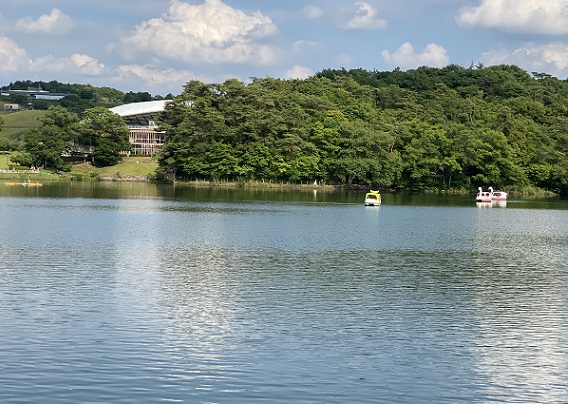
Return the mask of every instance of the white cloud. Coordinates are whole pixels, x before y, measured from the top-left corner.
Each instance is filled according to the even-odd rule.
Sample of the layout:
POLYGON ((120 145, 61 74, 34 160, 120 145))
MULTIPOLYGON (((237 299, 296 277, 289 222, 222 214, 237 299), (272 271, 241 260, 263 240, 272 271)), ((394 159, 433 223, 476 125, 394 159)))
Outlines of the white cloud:
POLYGON ((227 5, 219 0, 206 0, 202 5, 193 5, 177 0, 170 0, 168 12, 161 18, 156 18, 140 23, 129 37, 123 38, 124 43, 139 50, 150 51, 161 57, 199 63, 254 63, 264 65, 272 63, 276 59, 278 50, 272 47, 254 42, 274 34, 277 30, 271 19, 258 12, 248 15, 227 5))
POLYGON ((482 0, 478 7, 466 7, 462 9, 456 19, 457 23, 463 27, 471 28, 475 27, 492 28, 515 33, 530 33, 556 35, 568 34, 568 2, 564 0, 482 0))
POLYGON ((285 78, 290 79, 304 79, 309 77, 313 75, 312 70, 304 66, 295 65, 290 69, 285 72, 285 78))
POLYGON ((160 69, 152 65, 138 65, 132 64, 130 65, 122 65, 118 67, 116 74, 118 74, 111 80, 122 85, 127 83, 148 89, 154 89, 163 95, 169 92, 175 94, 179 94, 184 84, 191 80, 198 80, 205 83, 216 81, 211 77, 204 76, 188 70, 177 70, 170 68, 164 69, 160 69))
POLYGON ((98 76, 104 73, 104 66, 95 59, 85 55, 75 54, 70 57, 66 57, 56 58, 51 55, 42 56, 32 60, 28 67, 27 71, 37 73, 63 74, 85 76, 98 76))
POLYGON ((87 55, 83 54, 73 54, 70 59, 72 62, 81 73, 88 75, 97 75, 101 74, 104 70, 104 65, 97 60, 87 55))
POLYGON ((386 20, 376 18, 377 14, 377 10, 369 4, 365 2, 356 2, 355 5, 357 8, 356 15, 348 21, 342 28, 353 30, 367 30, 382 29, 386 28, 388 24, 386 20))
POLYGON ((50 14, 45 14, 41 16, 35 21, 29 16, 20 19, 16 22, 15 27, 17 30, 29 33, 36 33, 57 35, 61 35, 67 33, 73 29, 76 25, 72 18, 64 14, 58 8, 53 8, 50 14))
POLYGON ((95 59, 87 55, 81 54, 75 54, 70 57, 55 58, 51 55, 45 55, 33 59, 28 56, 27 52, 11 39, 4 36, 0 36, 0 60, 2 60, 2 73, 24 72, 29 73, 59 73, 79 75, 101 75, 104 71, 104 66, 95 59))
POLYGON ((306 51, 310 52, 317 49, 321 48, 323 46, 320 42, 311 41, 299 40, 294 43, 292 47, 292 50, 294 54, 301 54, 306 52, 306 51))
POLYGON ((519 66, 523 66, 524 70, 530 71, 546 72, 560 78, 568 76, 568 44, 557 42, 543 45, 527 44, 510 52, 503 50, 494 50, 484 53, 481 58, 481 62, 486 65, 510 64, 519 66))
POLYGON ((313 5, 308 5, 303 8, 302 13, 303 16, 311 20, 315 20, 320 18, 324 15, 323 9, 317 6, 313 5))
POLYGON ((412 45, 408 42, 401 45, 395 52, 391 54, 386 50, 382 51, 381 54, 384 62, 394 67, 399 67, 402 69, 407 69, 416 68, 421 66, 440 67, 447 66, 450 62, 450 60, 445 49, 439 45, 435 44, 428 44, 422 53, 415 53, 412 45))
POLYGON ((1 70, 6 73, 18 72, 23 69, 27 69, 31 61, 25 49, 21 48, 18 44, 8 37, 0 36, 0 52, 1 70))

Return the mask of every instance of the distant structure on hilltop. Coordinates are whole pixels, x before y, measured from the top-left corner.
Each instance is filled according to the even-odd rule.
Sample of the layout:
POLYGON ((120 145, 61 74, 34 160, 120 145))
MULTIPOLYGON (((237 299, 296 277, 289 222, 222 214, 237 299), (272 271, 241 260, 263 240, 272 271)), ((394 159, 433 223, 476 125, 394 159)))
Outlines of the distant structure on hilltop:
POLYGON ((167 139, 164 131, 159 131, 156 122, 157 118, 163 113, 167 100, 154 101, 141 102, 126 104, 111 108, 110 111, 117 114, 122 117, 127 126, 130 130, 129 139, 131 146, 131 154, 138 155, 152 155, 158 152, 167 139))
POLYGON ((7 103, 3 105, 3 111, 15 112, 20 111, 21 108, 20 108, 19 104, 15 104, 7 103))
POLYGON ((30 97, 31 99, 42 100, 49 100, 47 101, 59 100, 67 96, 72 95, 65 93, 54 93, 44 90, 38 89, 40 90, 11 90, 1 89, 1 96, 18 95, 24 95, 30 97))

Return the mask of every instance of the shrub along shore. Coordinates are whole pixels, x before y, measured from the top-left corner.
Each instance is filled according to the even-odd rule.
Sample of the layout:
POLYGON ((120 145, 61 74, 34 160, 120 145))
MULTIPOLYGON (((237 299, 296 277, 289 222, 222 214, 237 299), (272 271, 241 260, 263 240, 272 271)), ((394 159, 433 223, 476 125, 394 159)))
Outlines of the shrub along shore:
MULTIPOLYGON (((145 182, 155 181, 155 171, 158 166, 156 161, 149 157, 128 157, 115 166, 99 168, 88 163, 74 164, 70 172, 54 173, 48 170, 33 171, 24 169, 16 170, 7 170, 0 165, 0 181, 12 181, 21 183, 30 182, 79 181, 145 182)), ((176 180, 176 184, 182 184, 185 186, 202 187, 248 188, 281 189, 317 189, 323 191, 330 191, 338 189, 354 189, 367 190, 367 186, 353 185, 348 187, 344 185, 304 183, 277 182, 252 180, 240 181, 219 180, 215 181, 201 180, 181 180, 176 180)), ((533 187, 528 187, 521 189, 506 189, 510 194, 521 195, 557 195, 549 191, 533 187)), ((473 191, 462 189, 448 189, 444 190, 434 189, 423 189, 419 192, 434 193, 438 192, 460 194, 467 194, 473 191)), ((395 192, 395 190, 383 189, 382 192, 395 192)))
MULTIPOLYGON (((158 164, 156 158, 145 156, 124 157, 122 161, 113 166, 103 167, 96 167, 87 162, 72 165, 69 172, 54 173, 48 170, 8 169, 7 163, 3 158, 0 164, 0 180, 21 182, 82 181, 103 181, 146 182, 155 181, 155 174, 158 164)), ((220 180, 196 180, 176 179, 176 183, 196 187, 256 188, 275 189, 306 189, 331 190, 348 188, 365 190, 369 186, 354 185, 350 186, 320 183, 316 184, 310 182, 298 183, 250 180, 242 181, 220 180)), ((521 189, 506 189, 510 194, 523 195, 556 195, 552 192, 534 187, 526 187, 521 189)), ((462 194, 472 193, 472 190, 455 188, 443 190, 435 189, 421 189, 420 192, 438 192, 462 194)), ((383 191, 392 191, 384 189, 383 191)))

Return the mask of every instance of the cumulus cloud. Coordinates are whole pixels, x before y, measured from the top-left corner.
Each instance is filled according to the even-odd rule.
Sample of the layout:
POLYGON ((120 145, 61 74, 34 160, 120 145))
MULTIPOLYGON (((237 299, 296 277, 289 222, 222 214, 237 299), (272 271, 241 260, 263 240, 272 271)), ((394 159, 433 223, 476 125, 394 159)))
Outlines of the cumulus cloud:
POLYGON ((403 44, 392 54, 385 50, 380 53, 384 61, 384 62, 394 67, 399 67, 403 69, 407 69, 416 68, 421 66, 440 67, 447 66, 450 62, 447 52, 442 46, 435 44, 428 44, 422 53, 415 53, 413 46, 408 42, 403 44))
POLYGON ((98 76, 104 72, 104 65, 98 62, 97 60, 86 55, 75 54, 70 57, 64 57, 56 58, 50 54, 33 59, 28 66, 27 71, 37 73, 45 73, 62 74, 86 76, 98 76))
POLYGON ((177 70, 170 68, 161 70, 151 65, 121 65, 118 69, 119 75, 123 78, 134 77, 142 80, 151 86, 166 84, 172 82, 188 81, 196 77, 195 73, 183 70, 177 70))
POLYGON ((80 73, 88 75, 97 75, 101 74, 104 70, 105 66, 96 59, 84 54, 73 54, 70 59, 71 61, 80 73))
POLYGON ((557 35, 563 35, 568 33, 568 2, 564 0, 490 0, 481 0, 480 5, 475 7, 466 7, 460 10, 456 20, 460 26, 468 28, 478 27, 487 28, 492 28, 515 33, 527 33, 557 35))
POLYGON ((27 69, 31 61, 25 49, 18 46, 18 44, 8 37, 0 36, 0 56, 2 71, 9 73, 16 72, 23 69, 27 69))
POLYGON ((112 80, 120 84, 129 83, 135 83, 145 88, 153 88, 158 89, 163 94, 168 92, 179 93, 183 85, 192 80, 198 80, 204 82, 214 82, 213 78, 204 76, 188 70, 178 70, 170 68, 165 69, 161 69, 153 65, 138 65, 132 64, 128 65, 122 65, 117 68, 117 76, 112 80))
POLYGON ((480 61, 486 65, 510 64, 521 66, 528 71, 546 72, 557 77, 566 77, 568 74, 568 45, 564 43, 556 42, 542 45, 537 45, 530 43, 518 48, 511 52, 504 50, 493 50, 483 54, 480 61))
POLYGON ((258 12, 248 15, 241 11, 231 7, 219 0, 207 0, 201 5, 192 5, 179 0, 171 0, 167 13, 160 18, 156 18, 140 23, 131 35, 122 39, 124 43, 139 50, 150 51, 161 57, 200 63, 246 63, 271 64, 277 56, 278 49, 256 42, 275 33, 277 29, 270 18, 258 12))
POLYGON ((304 79, 309 77, 313 75, 312 71, 308 67, 296 65, 290 69, 285 72, 285 78, 290 79, 304 79))
POLYGON ((2 73, 20 72, 59 73, 87 75, 93 76, 101 74, 104 70, 104 66, 97 60, 87 55, 81 54, 75 54, 70 57, 55 58, 51 55, 46 55, 31 59, 28 55, 27 52, 11 39, 4 36, 0 36, 0 60, 2 60, 2 73))
POLYGON ((17 30, 29 33, 36 33, 56 35, 61 35, 67 33, 73 29, 76 25, 72 18, 64 14, 58 8, 53 8, 50 14, 45 14, 41 16, 36 20, 29 16, 20 19, 16 22, 15 27, 17 30))
POLYGON ((353 30, 367 30, 382 29, 386 28, 388 24, 386 20, 377 18, 378 13, 376 9, 372 7, 369 3, 363 2, 356 2, 355 5, 357 9, 355 16, 350 19, 344 24, 343 28, 353 30))
POLYGON ((323 9, 320 7, 313 5, 308 5, 303 8, 302 13, 303 16, 311 20, 315 20, 321 18, 323 15, 323 9))
POLYGON ((324 46, 320 43, 315 41, 311 41, 299 40, 294 43, 292 47, 292 50, 294 54, 302 54, 306 52, 310 52, 318 49, 324 46))

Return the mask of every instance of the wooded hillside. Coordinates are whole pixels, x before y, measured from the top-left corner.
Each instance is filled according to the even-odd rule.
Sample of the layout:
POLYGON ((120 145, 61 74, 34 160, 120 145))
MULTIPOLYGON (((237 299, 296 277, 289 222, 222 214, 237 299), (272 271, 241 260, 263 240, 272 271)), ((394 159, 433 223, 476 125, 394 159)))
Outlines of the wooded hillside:
POLYGON ((355 184, 402 189, 474 189, 479 186, 518 189, 536 187, 566 194, 568 178, 568 83, 542 73, 529 74, 516 66, 470 67, 451 65, 444 68, 422 68, 406 71, 379 72, 362 70, 325 70, 305 80, 284 80, 269 78, 255 78, 249 85, 231 78, 220 85, 191 81, 166 109, 163 125, 170 136, 160 158, 159 175, 181 178, 305 182, 320 181, 337 184, 355 184))

